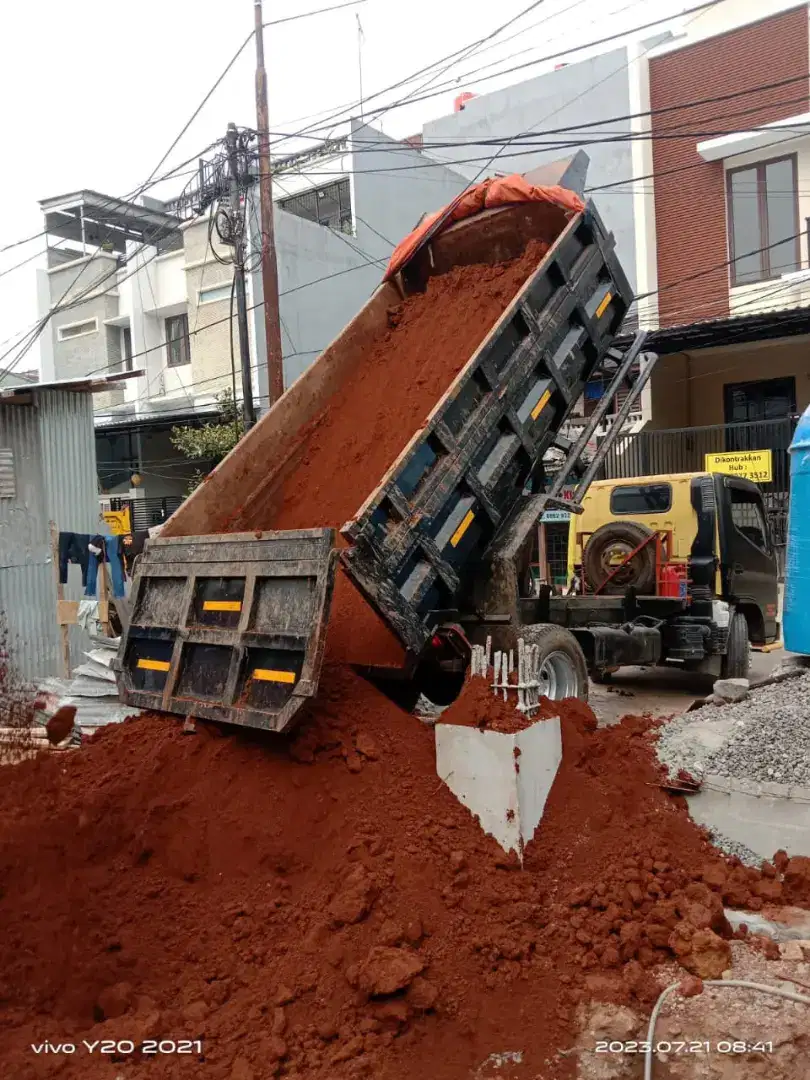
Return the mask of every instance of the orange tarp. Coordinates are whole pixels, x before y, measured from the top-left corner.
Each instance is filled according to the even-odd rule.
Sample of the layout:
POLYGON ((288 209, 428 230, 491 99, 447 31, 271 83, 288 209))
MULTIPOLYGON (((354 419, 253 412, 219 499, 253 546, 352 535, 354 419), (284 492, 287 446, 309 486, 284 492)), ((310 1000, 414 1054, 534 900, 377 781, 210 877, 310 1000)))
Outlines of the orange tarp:
POLYGON ((538 186, 531 184, 519 173, 504 177, 488 179, 464 191, 458 198, 440 210, 428 216, 395 247, 383 280, 391 279, 407 263, 437 223, 441 220, 437 233, 464 218, 472 216, 484 210, 514 203, 537 201, 546 201, 574 214, 584 209, 584 201, 575 193, 559 186, 538 186))

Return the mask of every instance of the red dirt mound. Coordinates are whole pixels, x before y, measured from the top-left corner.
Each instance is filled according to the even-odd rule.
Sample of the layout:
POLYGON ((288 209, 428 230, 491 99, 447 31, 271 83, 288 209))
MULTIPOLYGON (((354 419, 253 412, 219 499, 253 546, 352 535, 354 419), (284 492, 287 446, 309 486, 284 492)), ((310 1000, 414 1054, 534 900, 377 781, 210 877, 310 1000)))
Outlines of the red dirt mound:
MULTIPOLYGON (((538 708, 529 715, 518 710, 516 706, 516 691, 508 691, 508 699, 504 701, 502 690, 495 693, 489 680, 482 677, 467 678, 461 693, 454 703, 441 714, 441 722, 466 726, 508 734, 518 733, 537 721, 561 715, 559 704, 541 697, 538 708)), ((594 717, 593 726, 597 723, 594 717)))
POLYGON ((725 863, 690 820, 682 803, 659 789, 647 722, 634 718, 599 732, 582 703, 562 703, 564 759, 523 872, 489 839, 435 777, 433 733, 346 669, 326 668, 320 696, 291 743, 199 725, 196 737, 182 736, 178 721, 151 715, 103 730, 84 749, 66 758, 50 756, 6 769, 0 789, 0 1075, 26 1080, 57 1075, 64 1080, 187 1078, 201 1076, 200 1054, 109 1058, 82 1049, 84 1039, 201 1039, 205 1076, 217 1080, 260 1080, 278 1074, 327 1080, 359 1076, 403 1080, 430 1070, 437 1080, 465 1080, 493 1052, 520 1048, 530 1075, 571 1077, 573 1060, 556 1054, 573 1040, 576 1005, 584 998, 649 1000, 657 988, 650 966, 675 954, 697 975, 726 958, 719 899, 733 885, 749 897, 772 879, 725 863), (75 1056, 33 1055, 31 1043, 75 1042, 75 1056))

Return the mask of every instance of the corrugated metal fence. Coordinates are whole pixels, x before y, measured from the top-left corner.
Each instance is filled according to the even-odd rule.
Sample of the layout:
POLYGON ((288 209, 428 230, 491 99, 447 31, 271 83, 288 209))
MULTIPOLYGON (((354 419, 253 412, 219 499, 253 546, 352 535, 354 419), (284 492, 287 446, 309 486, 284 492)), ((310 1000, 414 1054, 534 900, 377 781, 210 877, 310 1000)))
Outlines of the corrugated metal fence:
MULTIPOLYGON (((89 393, 32 389, 30 403, 0 404, 0 448, 11 451, 14 479, 14 495, 0 498, 0 609, 5 619, 13 662, 20 674, 30 679, 59 674, 59 633, 56 618, 56 595, 50 544, 49 521, 54 520, 58 530, 95 534, 99 521, 92 397, 89 393)), ((92 646, 88 637, 76 626, 70 632, 72 663, 80 663, 82 651, 92 646)), ((71 565, 65 594, 68 599, 82 598, 80 567, 71 565)))

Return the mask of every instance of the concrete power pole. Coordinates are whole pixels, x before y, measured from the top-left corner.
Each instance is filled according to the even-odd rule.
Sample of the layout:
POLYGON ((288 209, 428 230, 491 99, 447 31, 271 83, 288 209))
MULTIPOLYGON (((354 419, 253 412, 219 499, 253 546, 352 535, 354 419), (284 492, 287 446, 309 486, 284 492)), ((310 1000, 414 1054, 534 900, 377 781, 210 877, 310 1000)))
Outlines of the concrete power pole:
POLYGON ((255 84, 258 142, 259 186, 261 237, 261 257, 265 328, 270 406, 284 393, 282 349, 280 325, 278 275, 274 230, 272 183, 269 144, 269 115, 267 91, 267 79, 264 62, 264 48, 262 0, 254 0, 255 33, 257 66, 255 84))
POLYGON ((226 137, 229 167, 231 215, 234 251, 234 267, 241 368, 242 375, 243 417, 246 431, 254 425, 256 419, 252 388, 245 282, 245 232, 246 210, 241 204, 241 195, 238 135, 235 125, 231 122, 228 126, 226 137))

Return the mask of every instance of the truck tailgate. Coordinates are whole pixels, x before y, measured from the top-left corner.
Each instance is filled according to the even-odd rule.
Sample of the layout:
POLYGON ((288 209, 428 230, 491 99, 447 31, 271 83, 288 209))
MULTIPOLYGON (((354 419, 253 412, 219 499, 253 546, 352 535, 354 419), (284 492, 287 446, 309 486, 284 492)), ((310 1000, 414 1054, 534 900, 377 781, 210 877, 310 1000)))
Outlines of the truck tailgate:
POLYGON ((333 529, 152 539, 137 563, 132 593, 132 620, 116 661, 119 692, 124 701, 136 706, 283 732, 307 699, 316 693, 322 660, 327 619, 337 560, 333 529))

